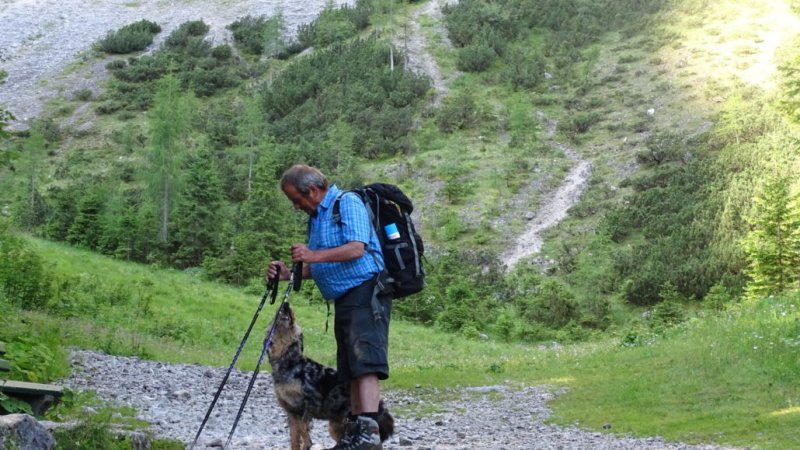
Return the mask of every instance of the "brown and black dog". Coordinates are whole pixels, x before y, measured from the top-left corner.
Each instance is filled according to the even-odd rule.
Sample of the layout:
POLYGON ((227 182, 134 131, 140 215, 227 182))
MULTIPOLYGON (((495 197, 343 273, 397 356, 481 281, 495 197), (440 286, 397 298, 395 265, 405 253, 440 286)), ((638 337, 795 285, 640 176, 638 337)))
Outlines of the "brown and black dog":
MULTIPOLYGON (((288 303, 284 303, 277 315, 275 329, 268 352, 276 396, 280 405, 287 414, 292 450, 308 450, 311 446, 310 432, 312 419, 328 420, 330 436, 338 443, 344 435, 346 418, 350 412, 350 383, 338 381, 336 369, 318 363, 303 355, 303 340, 302 331, 296 321, 295 315, 288 303)), ((381 399, 379 424, 381 441, 385 441, 394 431, 394 419, 381 399)))

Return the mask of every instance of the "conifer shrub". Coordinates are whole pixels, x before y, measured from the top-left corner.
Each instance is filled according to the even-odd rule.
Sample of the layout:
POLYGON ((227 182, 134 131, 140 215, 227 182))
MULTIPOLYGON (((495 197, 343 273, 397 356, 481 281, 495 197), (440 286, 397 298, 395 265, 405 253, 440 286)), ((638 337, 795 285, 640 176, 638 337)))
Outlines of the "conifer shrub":
POLYGON ((79 89, 74 91, 73 94, 73 98, 78 101, 90 101, 93 97, 93 93, 91 89, 85 88, 83 89, 79 89))
POLYGON ((576 113, 566 121, 559 123, 559 129, 572 138, 576 137, 576 135, 588 132, 591 127, 600 120, 600 116, 596 112, 590 111, 582 111, 576 113))
POLYGON ((686 313, 682 304, 686 299, 679 294, 671 282, 667 281, 660 286, 659 291, 659 303, 655 304, 651 310, 643 314, 642 318, 649 331, 656 335, 662 335, 665 331, 678 325, 686 320, 686 313))
MULTIPOLYGON (((358 31, 366 29, 370 24, 370 17, 374 11, 373 1, 369 0, 357 0, 355 6, 343 5, 342 8, 345 14, 358 31)), ((392 11, 384 11, 389 13, 392 11)))
POLYGON ((124 68, 127 64, 125 60, 121 59, 115 59, 111 61, 110 61, 105 65, 106 69, 113 72, 113 71, 124 68))
POLYGON ((155 35, 159 33, 161 29, 157 23, 146 20, 143 20, 127 25, 115 31, 110 32, 99 42, 99 46, 102 51, 111 54, 125 54, 143 50, 152 44, 155 35))
POLYGON ((503 78, 511 84, 513 88, 518 90, 527 89, 533 89, 543 82, 545 78, 546 65, 544 57, 538 53, 531 54, 523 49, 515 49, 508 52, 506 57, 507 63, 503 72, 503 78))
POLYGON ((483 43, 472 44, 458 50, 458 57, 456 65, 459 70, 467 72, 482 72, 489 68, 492 63, 497 59, 497 54, 493 48, 483 43))
POLYGON ((193 42, 203 39, 210 29, 209 25, 201 20, 194 21, 189 21, 182 24, 168 36, 165 42, 165 46, 172 49, 185 48, 189 46, 193 42))
POLYGON ((231 31, 237 46, 245 53, 255 55, 261 55, 264 51, 265 42, 264 37, 267 25, 267 19, 263 16, 256 17, 248 15, 228 25, 226 28, 231 31))
POLYGON ((201 97, 207 97, 213 95, 218 91, 225 88, 234 86, 238 83, 235 78, 226 68, 220 67, 207 68, 199 67, 192 71, 184 73, 181 77, 184 85, 191 86, 196 94, 201 97))
POLYGON ((522 314, 528 321, 537 322, 549 327, 556 328, 562 327, 574 320, 578 319, 578 308, 573 294, 565 284, 555 279, 547 279, 536 290, 535 294, 531 297, 522 301, 522 314))
POLYGON ((231 47, 227 45, 220 45, 212 48, 211 53, 211 57, 219 61, 227 61, 232 57, 233 53, 231 47))
POLYGON ((113 63, 113 68, 111 68, 114 78, 123 82, 138 83, 157 80, 167 73, 169 63, 167 59, 154 54, 154 56, 144 56, 140 58, 132 58, 126 63, 118 59, 122 64, 115 62, 111 62, 107 67, 113 63))
POLYGON ((444 132, 451 132, 458 129, 468 128, 476 122, 477 116, 477 110, 474 98, 468 94, 461 94, 454 97, 447 98, 436 114, 436 122, 440 130, 444 132))
POLYGON ((302 48, 317 47, 323 47, 352 38, 360 31, 365 29, 370 23, 369 19, 373 9, 368 0, 358 0, 355 6, 343 5, 338 8, 327 7, 310 23, 300 25, 297 30, 297 38, 302 48))
MULTIPOLYGON (((326 144, 331 138, 330 131, 340 120, 352 129, 352 140, 347 146, 363 156, 369 157, 391 152, 407 152, 414 149, 407 137, 413 122, 413 108, 427 93, 430 83, 427 78, 402 69, 402 60, 396 58, 395 70, 390 70, 388 63, 390 52, 387 44, 372 38, 346 43, 336 43, 288 66, 272 84, 263 86, 262 103, 268 120, 270 133, 279 144, 303 143, 302 148, 314 141, 334 152, 341 152, 341 146, 326 144)), ((307 155, 308 160, 323 163, 319 151, 307 155)), ((336 160, 325 155, 327 161, 336 160)))

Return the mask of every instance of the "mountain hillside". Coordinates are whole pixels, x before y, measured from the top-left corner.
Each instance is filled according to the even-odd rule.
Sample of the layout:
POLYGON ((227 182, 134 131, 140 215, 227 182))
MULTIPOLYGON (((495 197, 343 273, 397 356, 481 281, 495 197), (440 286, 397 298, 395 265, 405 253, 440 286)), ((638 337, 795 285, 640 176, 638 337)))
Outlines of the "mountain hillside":
MULTIPOLYGON (((293 208, 276 186, 283 170, 298 162, 319 166, 341 188, 379 181, 398 184, 415 202, 413 218, 425 240, 426 288, 393 304, 392 378, 386 383, 403 426, 427 427, 419 448, 442 443, 438 429, 449 423, 448 439, 483 448, 520 438, 567 448, 579 438, 586 446, 690 448, 693 444, 786 450, 800 440, 800 328, 800 127, 800 6, 796 0, 465 0, 313 2, 113 1, 94 2, 6 0, 0 7, 0 341, 7 342, 8 379, 49 382, 69 377, 71 347, 106 353, 94 375, 133 365, 132 355, 178 377, 225 365, 264 288, 264 269, 273 258, 289 259, 289 245, 305 240, 306 216, 293 208), (491 418, 465 433, 475 423, 474 406, 491 418), (515 433, 526 422, 535 433, 515 433)), ((73 392, 51 416, 86 421, 62 442, 90 442, 89 448, 111 447, 110 423, 136 430, 134 412, 73 392)), ((302 320, 307 354, 332 365, 334 342, 324 330, 327 310, 310 281, 291 299, 302 320)), ((208 403, 199 395, 164 390, 137 409, 173 414, 162 399, 208 403)), ((242 367, 253 370, 261 342, 244 347, 242 367)), ((165 437, 185 440, 186 426, 171 422, 165 437)), ((0 409, 22 411, 26 408, 0 392, 0 409)), ((275 443, 253 420, 248 436, 275 443)), ((179 448, 178 442, 157 442, 153 448, 179 448)), ((111 376, 108 397, 119 395, 111 376)), ((132 394, 143 384, 131 376, 132 394)))
POLYGON ((0 12, 13 33, 2 33, 3 77, 0 101, 16 119, 4 116, 2 213, 22 231, 126 260, 176 268, 235 285, 259 284, 267 260, 286 256, 289 243, 304 239, 303 221, 274 187, 281 172, 296 161, 318 165, 344 188, 372 180, 398 183, 416 202, 415 218, 428 244, 428 290, 397 308, 408 319, 471 335, 486 333, 513 341, 578 340, 636 322, 637 313, 673 298, 688 310, 713 293, 728 301, 798 287, 775 274, 797 274, 794 256, 775 261, 764 254, 770 238, 765 207, 797 191, 797 13, 793 2, 629 0, 596 2, 535 0, 394 2, 362 0, 347 4, 326 3, 302 10, 286 5, 139 2, 122 5, 104 1, 87 11, 74 1, 32 5, 28 2, 5 2, 0 12), (86 33, 70 34, 76 20, 88 25, 86 33))

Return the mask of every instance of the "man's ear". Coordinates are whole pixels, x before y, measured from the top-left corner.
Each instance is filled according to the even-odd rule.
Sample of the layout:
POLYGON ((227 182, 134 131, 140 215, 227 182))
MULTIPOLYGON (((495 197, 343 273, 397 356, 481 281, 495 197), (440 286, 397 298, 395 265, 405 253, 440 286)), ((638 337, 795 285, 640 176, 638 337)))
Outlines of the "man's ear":
POLYGON ((316 202, 318 201, 321 202, 323 197, 321 194, 322 191, 318 186, 314 185, 310 185, 308 189, 309 189, 307 198, 308 198, 316 202))

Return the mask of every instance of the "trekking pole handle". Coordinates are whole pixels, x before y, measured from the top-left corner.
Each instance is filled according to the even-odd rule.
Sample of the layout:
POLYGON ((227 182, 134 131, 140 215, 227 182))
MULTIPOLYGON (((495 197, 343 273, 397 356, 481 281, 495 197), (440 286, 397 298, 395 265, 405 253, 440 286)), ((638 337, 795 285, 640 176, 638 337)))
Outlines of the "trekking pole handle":
POLYGON ((303 274, 303 264, 301 260, 293 264, 292 271, 292 285, 294 291, 299 291, 301 287, 302 280, 303 274))

